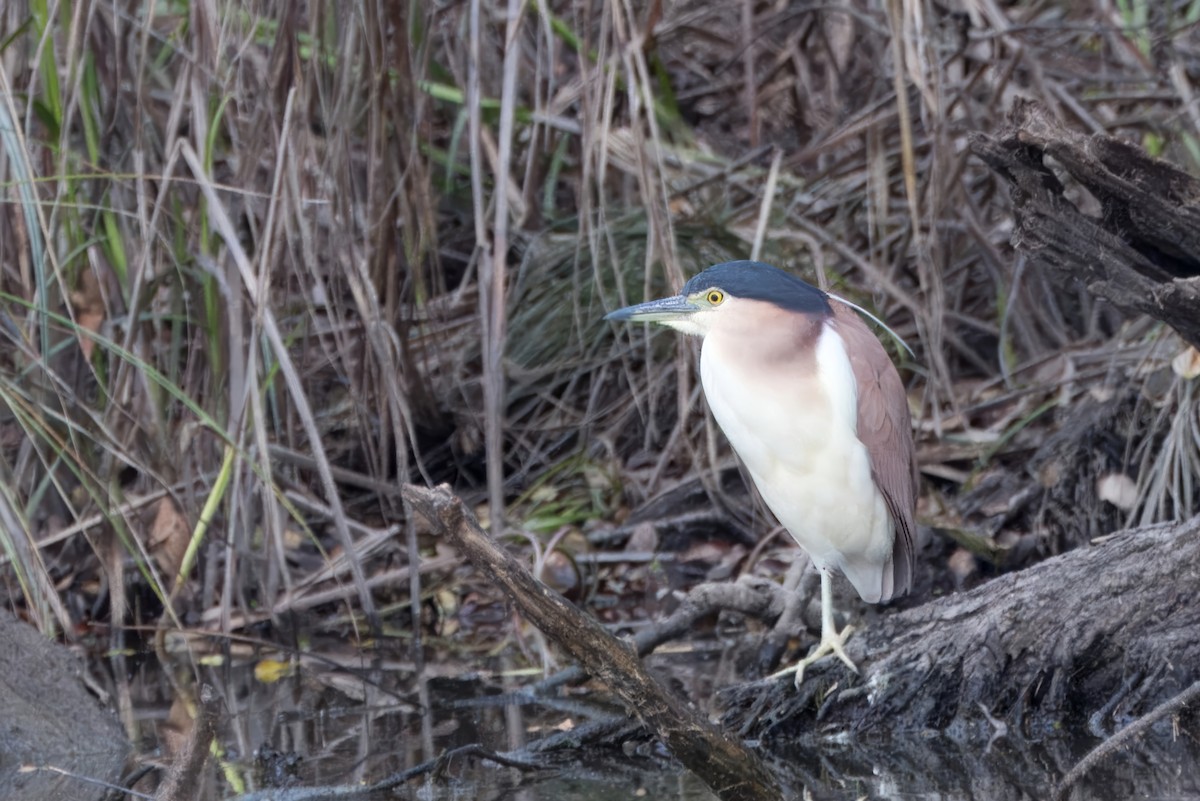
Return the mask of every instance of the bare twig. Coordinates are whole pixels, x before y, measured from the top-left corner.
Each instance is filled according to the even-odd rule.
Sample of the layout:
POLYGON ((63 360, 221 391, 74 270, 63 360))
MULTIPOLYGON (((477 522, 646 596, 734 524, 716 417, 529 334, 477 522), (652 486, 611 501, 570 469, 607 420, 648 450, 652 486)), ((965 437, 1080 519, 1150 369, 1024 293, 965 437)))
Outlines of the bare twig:
POLYGON ((1146 714, 1110 737, 1091 751, 1064 776, 1056 788, 1054 799, 1065 799, 1071 787, 1099 763, 1129 743, 1136 737, 1144 733, 1158 721, 1170 715, 1176 714, 1186 706, 1200 698, 1200 681, 1197 681, 1173 697, 1163 702, 1146 714))
MULTIPOLYGON (((632 638, 633 647, 639 656, 646 656, 661 644, 678 638, 690 631, 697 621, 719 611, 731 611, 766 621, 779 620, 789 602, 789 594, 777 584, 752 576, 747 576, 736 582, 718 582, 702 584, 690 591, 678 609, 666 620, 638 631, 632 638)), ((586 677, 586 671, 577 665, 560 671, 531 687, 529 692, 536 694, 562 685, 575 683, 586 677)))

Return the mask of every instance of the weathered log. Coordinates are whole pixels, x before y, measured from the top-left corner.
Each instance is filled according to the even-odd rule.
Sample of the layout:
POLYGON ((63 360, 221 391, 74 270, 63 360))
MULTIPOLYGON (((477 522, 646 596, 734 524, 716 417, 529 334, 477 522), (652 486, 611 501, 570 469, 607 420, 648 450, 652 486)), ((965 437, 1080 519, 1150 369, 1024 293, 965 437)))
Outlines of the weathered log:
POLYGON ((624 701, 628 709, 660 737, 675 758, 705 782, 720 798, 741 801, 773 801, 783 796, 776 780, 755 754, 738 741, 724 735, 697 710, 669 692, 643 668, 632 646, 611 636, 596 620, 586 615, 560 595, 536 580, 522 564, 495 543, 480 527, 461 502, 445 485, 432 490, 407 484, 403 490, 404 501, 433 525, 440 535, 449 539, 472 564, 502 587, 528 619, 624 701))
POLYGON ((1104 732, 1111 723, 1144 714, 1200 679, 1200 530, 1199 517, 1187 523, 1127 531, 1012 574, 1002 576, 971 591, 935 599, 919 607, 885 616, 848 643, 848 652, 863 672, 858 678, 830 659, 812 667, 801 691, 785 694, 768 682, 740 685, 724 692, 726 726, 745 736, 767 739, 852 732, 937 731, 958 740, 985 743, 997 725, 1034 738, 1063 727, 1104 732))
POLYGON ((1008 127, 995 136, 976 133, 970 138, 970 149, 1009 183, 1016 223, 1011 239, 1014 246, 1069 287, 1081 281, 1088 290, 1126 311, 1150 315, 1169 324, 1188 342, 1200 348, 1200 180, 1120 139, 1100 134, 1088 136, 1067 128, 1039 104, 1021 100, 1010 113, 1008 127), (1099 218, 1085 214, 1067 198, 1062 181, 1045 161, 1048 155, 1099 201, 1103 212, 1099 218))

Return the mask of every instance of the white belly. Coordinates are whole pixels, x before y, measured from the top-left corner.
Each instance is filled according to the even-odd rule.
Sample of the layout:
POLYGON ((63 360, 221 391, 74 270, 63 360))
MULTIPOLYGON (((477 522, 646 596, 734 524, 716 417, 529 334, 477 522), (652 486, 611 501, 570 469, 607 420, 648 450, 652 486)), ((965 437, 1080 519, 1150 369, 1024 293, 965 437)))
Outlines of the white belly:
POLYGON ((856 435, 857 390, 851 366, 838 337, 827 329, 818 338, 815 376, 773 374, 754 360, 728 350, 717 336, 706 337, 701 356, 701 380, 715 418, 750 473, 767 506, 820 568, 842 569, 865 600, 879 599, 883 569, 892 553, 893 527, 882 496, 874 485, 867 451, 856 435))

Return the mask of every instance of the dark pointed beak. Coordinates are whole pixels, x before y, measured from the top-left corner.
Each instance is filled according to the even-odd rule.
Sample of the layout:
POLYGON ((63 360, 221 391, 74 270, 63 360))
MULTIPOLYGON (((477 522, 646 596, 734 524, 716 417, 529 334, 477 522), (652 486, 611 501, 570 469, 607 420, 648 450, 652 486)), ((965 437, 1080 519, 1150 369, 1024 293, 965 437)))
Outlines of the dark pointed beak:
POLYGON ((692 315, 701 309, 682 295, 677 295, 619 309, 605 315, 604 319, 614 321, 651 322, 665 322, 677 320, 692 315))

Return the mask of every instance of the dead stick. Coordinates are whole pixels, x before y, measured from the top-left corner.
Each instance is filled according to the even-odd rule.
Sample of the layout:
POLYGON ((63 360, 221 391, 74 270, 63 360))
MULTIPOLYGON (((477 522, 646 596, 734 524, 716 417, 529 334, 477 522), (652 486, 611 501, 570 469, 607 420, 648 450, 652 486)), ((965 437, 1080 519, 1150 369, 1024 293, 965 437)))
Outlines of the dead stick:
POLYGON ((200 774, 210 753, 210 746, 215 735, 218 715, 222 704, 214 689, 209 684, 202 684, 198 694, 198 709, 192 731, 186 744, 171 766, 165 778, 158 788, 155 797, 159 801, 177 801, 198 796, 197 790, 200 780, 200 774))
POLYGON ((775 778, 751 750, 717 730, 708 720, 666 690, 653 676, 643 669, 631 645, 610 635, 600 624, 533 577, 525 567, 490 538, 445 484, 433 489, 406 484, 401 494, 410 508, 426 518, 440 535, 449 539, 475 567, 498 583, 514 601, 523 615, 594 676, 607 684, 650 729, 657 733, 677 760, 704 781, 720 798, 729 801, 773 801, 783 797, 775 778))
POLYGON ((1166 716, 1176 714, 1184 707, 1200 699, 1200 681, 1197 681, 1175 696, 1160 704, 1150 711, 1107 739, 1091 751, 1062 778, 1053 795, 1055 799, 1065 799, 1073 785, 1095 766, 1138 736, 1148 731, 1153 724, 1166 716))

